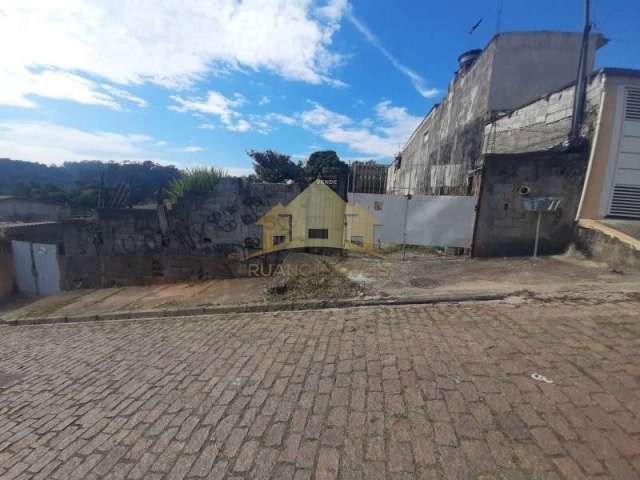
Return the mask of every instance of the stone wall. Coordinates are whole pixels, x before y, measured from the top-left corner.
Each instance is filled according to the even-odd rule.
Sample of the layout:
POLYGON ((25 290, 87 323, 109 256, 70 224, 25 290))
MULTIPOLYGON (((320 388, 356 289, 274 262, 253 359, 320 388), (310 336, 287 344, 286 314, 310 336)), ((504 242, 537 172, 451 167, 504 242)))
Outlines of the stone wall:
POLYGON ((66 222, 64 230, 64 254, 61 258, 61 268, 63 272, 63 289, 118 285, 155 283, 180 279, 226 277, 242 274, 246 266, 244 260, 254 251, 260 248, 261 229, 254 223, 276 203, 288 204, 299 192, 299 186, 283 184, 257 184, 234 178, 223 180, 213 194, 206 196, 193 196, 181 198, 171 209, 164 206, 157 209, 100 209, 96 220, 66 222))
POLYGON ((473 256, 481 257, 529 256, 533 254, 537 213, 525 210, 523 203, 525 197, 553 196, 562 198, 561 208, 553 213, 543 213, 541 225, 539 251, 540 255, 561 253, 574 239, 574 221, 587 164, 587 153, 578 153, 535 152, 522 154, 484 155, 483 175, 474 235, 473 256))

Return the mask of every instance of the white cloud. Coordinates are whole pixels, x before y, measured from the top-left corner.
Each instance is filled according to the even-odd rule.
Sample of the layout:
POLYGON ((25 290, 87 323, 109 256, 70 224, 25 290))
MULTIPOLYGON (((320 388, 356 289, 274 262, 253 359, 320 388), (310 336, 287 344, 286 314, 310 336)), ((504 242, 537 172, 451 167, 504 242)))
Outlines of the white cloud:
POLYGON ((137 105, 142 108, 148 107, 148 102, 145 100, 132 94, 127 91, 104 83, 101 87, 111 95, 118 98, 129 101, 137 105))
POLYGON ((346 16, 353 26, 362 34, 364 38, 383 54, 396 69, 410 80, 415 89, 425 98, 432 98, 440 93, 438 89, 432 88, 428 88, 424 79, 413 70, 402 63, 384 47, 380 41, 363 22, 354 15, 352 11, 349 11, 346 16))
POLYGON ((0 67, 0 105, 8 105, 27 108, 35 108, 38 104, 30 97, 35 96, 61 100, 66 100, 88 105, 96 105, 119 111, 121 106, 117 99, 133 102, 141 107, 147 107, 147 102, 143 99, 135 96, 125 90, 106 84, 99 85, 92 81, 76 74, 58 70, 52 70, 48 69, 35 72, 25 68, 11 69, 5 65, 0 67))
POLYGON ((239 120, 233 124, 227 125, 228 130, 236 132, 245 132, 251 129, 251 125, 245 120, 241 119, 239 120))
POLYGON ((262 96, 259 101, 258 104, 261 105, 266 105, 270 103, 271 102, 270 98, 266 96, 262 96))
POLYGON ((215 125, 209 123, 205 123, 198 126, 199 129, 212 130, 216 129, 215 125))
POLYGON ((295 117, 283 114, 272 112, 262 115, 256 114, 248 115, 252 126, 258 133, 267 134, 274 130, 276 124, 279 124, 289 126, 294 126, 298 121, 295 117))
POLYGON ((100 131, 87 131, 51 123, 12 120, 0 122, 0 150, 3 156, 17 159, 41 162, 49 164, 60 164, 66 161, 97 160, 153 160, 150 156, 150 149, 154 144, 154 138, 145 135, 133 134, 124 134, 100 131))
MULTIPOLYGON (((26 107, 35 106, 28 96, 43 94, 38 69, 46 68, 57 80, 55 97, 116 108, 108 94, 99 94, 87 75, 121 85, 139 85, 148 82, 171 88, 187 87, 213 71, 235 69, 267 70, 288 79, 318 84, 334 82, 329 73, 342 57, 331 49, 333 35, 338 29, 347 5, 346 0, 211 0, 139 0, 125 9, 121 3, 105 0, 22 0, 4 3, 0 15, 0 45, 12 47, 3 49, 0 79, 0 100, 5 104, 26 107), (82 95, 69 93, 69 85, 80 83, 80 78, 86 82, 81 89, 82 95)), ((112 91, 111 96, 125 98, 112 91)))
POLYGON ((294 117, 282 114, 276 113, 270 113, 265 116, 266 120, 270 122, 277 122, 289 126, 295 125, 297 121, 294 117))
POLYGON ((301 113, 300 117, 304 125, 310 127, 327 127, 331 125, 341 127, 351 123, 351 119, 345 115, 339 114, 329 110, 317 103, 313 103, 314 107, 310 110, 301 113))
POLYGON ((362 122, 357 123, 345 115, 331 111, 319 104, 313 104, 313 108, 300 114, 300 119, 304 127, 316 133, 329 142, 347 145, 352 151, 376 157, 392 157, 398 152, 422 119, 418 117, 410 115, 405 108, 393 106, 389 101, 384 101, 377 104, 375 108, 376 121, 367 122, 365 127, 362 122))
MULTIPOLYGON (((194 153, 205 150, 197 146, 189 146, 182 149, 168 148, 158 148, 168 146, 166 141, 158 140, 146 135, 84 130, 53 123, 15 120, 0 121, 0 151, 2 156, 15 159, 57 165, 70 161, 96 160, 107 161, 151 161, 165 165, 173 164, 181 168, 203 166, 203 162, 194 162, 186 153, 194 153)), ((247 167, 228 166, 217 164, 231 175, 243 176, 252 173, 252 168, 247 167)))
POLYGON ((25 69, 17 69, 13 71, 4 66, 0 66, 0 104, 29 108, 33 108, 37 106, 35 102, 26 96, 31 95, 56 99, 69 100, 84 104, 98 105, 115 110, 121 109, 119 103, 111 96, 99 90, 99 86, 93 82, 77 75, 61 71, 45 70, 35 73, 25 69))
POLYGON ((201 147, 197 146, 189 146, 181 149, 180 150, 181 152, 188 153, 196 153, 204 151, 205 149, 201 147))
POLYGON ((318 8, 315 12, 320 16, 326 18, 332 21, 339 21, 349 7, 348 0, 329 0, 326 4, 318 8))
POLYGON ((222 93, 215 91, 209 91, 205 97, 201 98, 186 98, 176 95, 170 97, 178 104, 169 107, 169 109, 181 112, 190 112, 196 114, 210 115, 218 118, 225 126, 229 131, 242 132, 249 130, 251 126, 236 109, 246 102, 245 98, 239 93, 234 94, 233 98, 226 97, 222 93))

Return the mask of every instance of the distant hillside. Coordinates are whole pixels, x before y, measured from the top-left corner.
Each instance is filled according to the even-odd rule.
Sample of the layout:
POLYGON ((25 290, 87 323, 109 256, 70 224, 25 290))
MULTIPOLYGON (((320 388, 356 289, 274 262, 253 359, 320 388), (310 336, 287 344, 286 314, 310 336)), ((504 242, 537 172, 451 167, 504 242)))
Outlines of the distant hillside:
POLYGON ((163 190, 172 180, 181 174, 175 166, 162 166, 150 161, 140 163, 130 162, 119 163, 94 161, 68 162, 60 166, 48 166, 43 164, 9 159, 0 159, 0 195, 15 195, 35 199, 68 203, 74 206, 93 207, 97 205, 98 194, 102 183, 104 197, 119 189, 126 183, 129 194, 129 203, 135 204, 156 200, 159 191, 163 190))

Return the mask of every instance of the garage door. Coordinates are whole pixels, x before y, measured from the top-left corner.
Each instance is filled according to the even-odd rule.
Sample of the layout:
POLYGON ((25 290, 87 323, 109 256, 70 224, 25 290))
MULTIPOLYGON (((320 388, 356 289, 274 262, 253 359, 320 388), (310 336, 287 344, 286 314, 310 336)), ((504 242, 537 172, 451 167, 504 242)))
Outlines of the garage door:
POLYGON ((614 216, 633 218, 640 218, 640 88, 626 88, 625 92, 624 105, 624 113, 621 136, 617 154, 617 161, 609 211, 609 215, 614 216))

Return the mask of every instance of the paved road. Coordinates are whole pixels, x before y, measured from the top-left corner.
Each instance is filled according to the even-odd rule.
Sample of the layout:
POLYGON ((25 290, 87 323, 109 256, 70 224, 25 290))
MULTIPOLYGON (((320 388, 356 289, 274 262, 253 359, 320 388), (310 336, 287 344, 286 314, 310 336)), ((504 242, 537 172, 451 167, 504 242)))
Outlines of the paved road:
POLYGON ((591 305, 563 302, 519 305, 491 304, 407 307, 228 316, 56 326, 0 327, 0 478, 92 479, 96 478, 163 479, 201 478, 352 479, 469 478, 473 479, 640 478, 640 302, 591 305), (530 373, 543 374, 555 383, 532 380, 530 373))

